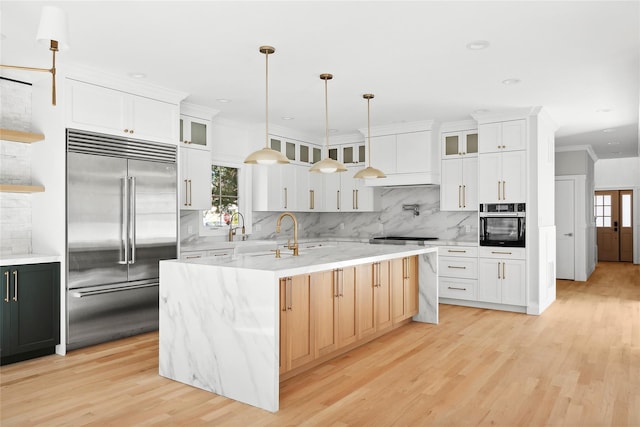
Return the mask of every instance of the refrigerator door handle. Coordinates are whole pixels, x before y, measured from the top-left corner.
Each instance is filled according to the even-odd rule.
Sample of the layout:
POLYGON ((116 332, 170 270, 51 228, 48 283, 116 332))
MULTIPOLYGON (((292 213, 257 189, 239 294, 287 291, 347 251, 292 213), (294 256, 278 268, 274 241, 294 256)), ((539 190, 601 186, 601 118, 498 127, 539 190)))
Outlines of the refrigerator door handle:
POLYGON ((129 217, 130 227, 130 234, 129 238, 131 246, 131 253, 130 257, 129 264, 135 264, 136 260, 136 194, 136 177, 129 177, 130 187, 130 213, 129 217))
POLYGON ((126 178, 121 178, 122 186, 122 219, 121 221, 122 229, 121 233, 122 237, 121 242, 123 250, 123 257, 118 262, 118 264, 128 264, 129 254, 129 191, 128 178, 124 177, 126 178))

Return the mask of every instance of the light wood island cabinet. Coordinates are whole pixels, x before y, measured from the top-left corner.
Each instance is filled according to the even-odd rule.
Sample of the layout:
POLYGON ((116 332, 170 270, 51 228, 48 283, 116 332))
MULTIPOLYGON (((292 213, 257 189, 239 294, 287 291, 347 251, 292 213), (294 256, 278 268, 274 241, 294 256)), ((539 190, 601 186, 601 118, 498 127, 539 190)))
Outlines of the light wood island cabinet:
POLYGON ((311 300, 311 288, 310 275, 304 274, 280 279, 280 373, 294 369, 307 363, 314 359, 314 336, 311 300))
POLYGON ((391 271, 390 275, 391 279, 392 309, 393 323, 397 323, 412 317, 418 312, 418 285, 417 262, 417 257, 414 256, 395 259, 391 260, 391 271))

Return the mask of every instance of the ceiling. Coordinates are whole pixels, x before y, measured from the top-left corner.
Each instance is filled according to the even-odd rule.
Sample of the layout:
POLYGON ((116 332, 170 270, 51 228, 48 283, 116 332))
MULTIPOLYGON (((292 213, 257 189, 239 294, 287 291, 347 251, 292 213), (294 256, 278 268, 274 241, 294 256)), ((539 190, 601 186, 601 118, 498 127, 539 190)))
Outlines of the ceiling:
MULTIPOLYGON (((187 101, 221 110, 218 117, 249 123, 264 123, 265 59, 257 47, 267 44, 277 49, 269 59, 269 122, 321 138, 325 131, 324 84, 318 74, 329 72, 335 76, 328 84, 329 124, 335 135, 350 133, 367 126, 366 104, 361 94, 375 93, 371 106, 372 126, 431 119, 441 122, 467 120, 476 111, 494 112, 543 105, 558 126, 557 145, 591 145, 600 159, 639 156, 640 36, 640 1, 526 1, 522 2, 448 1, 294 1, 282 2, 260 1, 109 1, 35 2, 1 1, 1 64, 49 67, 50 53, 34 41, 43 2, 62 7, 68 16, 71 49, 57 54, 58 65, 79 64, 130 78, 130 73, 145 73, 144 82, 190 93, 187 101), (487 49, 471 50, 466 45, 477 40, 489 41, 487 49), (519 84, 503 84, 505 79, 519 79, 519 84)), ((3 70, 1 75, 28 81, 42 77, 36 73, 19 73, 3 70)))

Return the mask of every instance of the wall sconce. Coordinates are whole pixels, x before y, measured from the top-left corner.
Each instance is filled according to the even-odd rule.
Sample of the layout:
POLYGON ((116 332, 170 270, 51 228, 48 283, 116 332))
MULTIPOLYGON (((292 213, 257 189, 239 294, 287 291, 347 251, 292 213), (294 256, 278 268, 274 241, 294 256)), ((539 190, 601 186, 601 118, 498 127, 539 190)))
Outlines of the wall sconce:
POLYGON ((63 50, 69 49, 66 17, 65 13, 59 8, 51 6, 44 6, 42 10, 39 26, 36 38, 39 43, 49 43, 49 48, 53 54, 53 64, 51 69, 19 66, 6 65, 0 64, 0 68, 42 72, 50 72, 52 75, 52 105, 56 106, 56 65, 55 67, 56 51, 63 50))

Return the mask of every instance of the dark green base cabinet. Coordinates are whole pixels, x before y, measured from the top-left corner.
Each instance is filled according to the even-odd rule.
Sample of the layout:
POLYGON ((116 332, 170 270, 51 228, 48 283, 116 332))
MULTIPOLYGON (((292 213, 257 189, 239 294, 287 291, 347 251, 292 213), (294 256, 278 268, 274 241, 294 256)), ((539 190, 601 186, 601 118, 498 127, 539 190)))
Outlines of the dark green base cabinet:
POLYGON ((35 264, 1 267, 2 281, 2 300, 0 300, 0 318, 2 322, 0 330, 0 364, 4 365, 48 354, 54 354, 56 345, 60 343, 60 263, 35 264))

